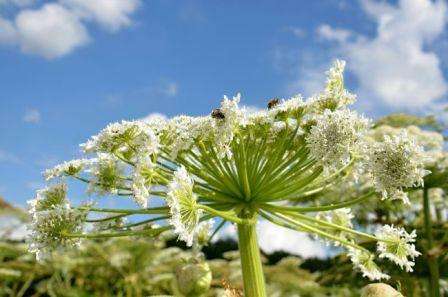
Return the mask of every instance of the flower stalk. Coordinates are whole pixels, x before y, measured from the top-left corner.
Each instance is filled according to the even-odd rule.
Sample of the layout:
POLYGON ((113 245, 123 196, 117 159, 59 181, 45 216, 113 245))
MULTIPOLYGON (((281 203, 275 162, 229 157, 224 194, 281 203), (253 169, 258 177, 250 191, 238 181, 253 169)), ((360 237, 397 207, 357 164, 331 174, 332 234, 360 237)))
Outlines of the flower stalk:
POLYGON ((440 297, 439 278, 439 270, 437 258, 436 256, 431 254, 431 251, 434 247, 434 243, 432 231, 432 221, 430 209, 429 189, 425 186, 423 189, 423 197, 424 219, 424 224, 425 234, 427 241, 427 249, 426 256, 429 269, 429 273, 430 297, 440 297))
POLYGON ((238 225, 238 242, 240 254, 245 296, 248 297, 266 297, 266 293, 263 270, 262 269, 262 265, 258 243, 256 228, 256 224, 252 221, 246 221, 243 223, 238 225))

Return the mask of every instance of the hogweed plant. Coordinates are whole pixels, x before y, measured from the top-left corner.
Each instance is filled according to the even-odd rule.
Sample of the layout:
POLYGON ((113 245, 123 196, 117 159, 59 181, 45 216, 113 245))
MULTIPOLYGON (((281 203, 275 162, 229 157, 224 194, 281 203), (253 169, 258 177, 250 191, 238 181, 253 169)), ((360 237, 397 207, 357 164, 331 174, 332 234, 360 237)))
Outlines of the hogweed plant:
POLYGON ((427 172, 423 168, 422 149, 405 132, 373 142, 365 137, 371 126, 370 121, 347 107, 355 101, 355 96, 345 90, 343 79, 344 61, 337 61, 329 71, 324 91, 307 100, 297 96, 287 100, 271 99, 265 110, 253 111, 239 107, 240 95, 230 98, 224 97, 219 108, 214 109, 210 115, 201 117, 178 116, 168 120, 160 118, 111 124, 80 146, 89 158, 69 161, 45 172, 46 180, 57 180, 46 189, 38 191, 35 199, 30 202, 32 219, 30 241, 30 250, 43 260, 51 250, 80 244, 82 239, 127 236, 155 236, 171 228, 188 246, 199 247, 215 218, 220 219, 214 234, 228 221, 237 227, 245 296, 250 297, 262 297, 266 294, 256 230, 257 220, 264 219, 281 226, 317 236, 346 249, 356 269, 371 280, 388 279, 374 261, 378 258, 386 258, 408 272, 412 271, 414 258, 421 254, 414 248, 415 232, 408 233, 405 229, 387 225, 370 234, 355 230, 350 220, 357 215, 350 212, 350 207, 371 199, 398 199, 408 204, 407 190, 420 187, 427 172), (129 196, 140 207, 135 209, 119 209, 99 208, 92 204, 73 206, 66 197, 67 188, 64 182, 67 177, 86 183, 88 193, 96 195, 129 196), (319 195, 329 188, 343 183, 346 178, 360 175, 370 177, 370 190, 358 197, 326 205, 319 204, 319 195), (377 241, 377 252, 370 251, 361 244, 362 240, 377 241), (134 215, 149 217, 138 222, 122 223, 121 219, 134 215), (163 206, 150 207, 153 196, 160 197, 164 202, 163 206))

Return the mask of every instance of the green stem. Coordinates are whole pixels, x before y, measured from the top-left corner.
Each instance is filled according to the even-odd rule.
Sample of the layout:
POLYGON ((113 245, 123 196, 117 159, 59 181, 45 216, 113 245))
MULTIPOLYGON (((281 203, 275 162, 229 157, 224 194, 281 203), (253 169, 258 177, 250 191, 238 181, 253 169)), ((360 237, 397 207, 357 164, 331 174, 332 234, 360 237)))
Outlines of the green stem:
POLYGON ((432 232, 432 225, 430 209, 430 204, 429 197, 428 193, 429 189, 425 187, 423 190, 423 195, 424 217, 424 223, 427 242, 427 259, 430 273, 429 277, 430 289, 430 297, 440 297, 439 280, 439 269, 436 255, 431 255, 431 250, 433 249, 434 243, 432 232))
POLYGON ((256 225, 253 223, 238 224, 238 231, 239 247, 243 277, 245 297, 266 297, 266 292, 259 247, 258 246, 256 230, 256 225))
POLYGON ((229 221, 239 224, 243 223, 243 220, 235 216, 234 216, 230 213, 222 211, 220 211, 206 205, 202 205, 202 204, 198 206, 199 208, 204 210, 209 213, 214 215, 219 216, 229 221))
POLYGON ((321 206, 302 207, 284 206, 269 204, 268 203, 262 204, 262 208, 268 208, 273 209, 277 211, 290 211, 301 212, 306 213, 307 212, 328 211, 348 207, 362 202, 376 193, 372 191, 355 199, 353 199, 339 203, 321 206))

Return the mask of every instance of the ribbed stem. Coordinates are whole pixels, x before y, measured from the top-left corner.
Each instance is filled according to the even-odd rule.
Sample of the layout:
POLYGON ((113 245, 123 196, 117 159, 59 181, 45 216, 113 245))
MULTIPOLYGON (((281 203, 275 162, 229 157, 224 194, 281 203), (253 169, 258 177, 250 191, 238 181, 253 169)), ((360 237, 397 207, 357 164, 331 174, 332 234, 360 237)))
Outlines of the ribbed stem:
POLYGON ((266 292, 259 247, 257 240, 256 227, 255 223, 238 224, 238 229, 239 247, 243 277, 245 297, 266 297, 266 292))
POLYGON ((439 269, 437 259, 435 256, 430 253, 433 248, 432 222, 431 218, 429 197, 428 193, 429 189, 425 187, 423 190, 423 195, 424 217, 424 223, 427 242, 427 260, 429 268, 430 274, 429 278, 430 288, 430 297, 440 297, 439 280, 439 269))

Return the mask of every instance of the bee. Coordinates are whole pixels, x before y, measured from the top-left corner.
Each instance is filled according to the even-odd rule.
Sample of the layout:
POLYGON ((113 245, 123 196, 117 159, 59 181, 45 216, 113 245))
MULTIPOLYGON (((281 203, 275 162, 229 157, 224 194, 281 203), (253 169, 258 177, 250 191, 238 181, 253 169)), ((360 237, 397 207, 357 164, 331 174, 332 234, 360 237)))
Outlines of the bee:
POLYGON ((221 119, 221 120, 225 118, 225 116, 223 112, 222 113, 221 109, 217 108, 215 109, 211 112, 211 116, 216 119, 221 119))
POLYGON ((280 101, 278 98, 274 98, 270 100, 269 101, 267 105, 267 108, 270 109, 271 109, 278 105, 280 101))

